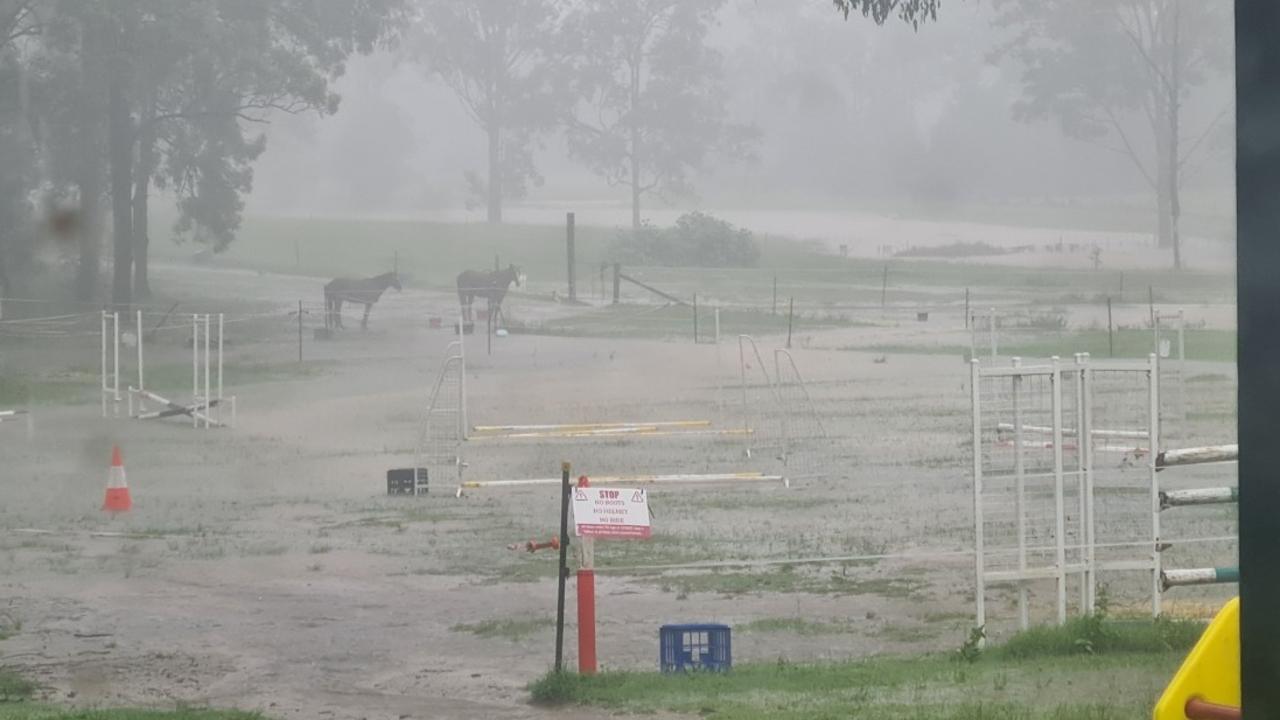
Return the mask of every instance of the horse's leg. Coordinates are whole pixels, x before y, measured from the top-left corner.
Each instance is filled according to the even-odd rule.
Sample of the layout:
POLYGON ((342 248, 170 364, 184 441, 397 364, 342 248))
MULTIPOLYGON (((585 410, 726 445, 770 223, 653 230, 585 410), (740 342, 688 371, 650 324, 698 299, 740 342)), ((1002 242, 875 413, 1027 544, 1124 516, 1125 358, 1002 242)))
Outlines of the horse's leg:
POLYGON ((361 323, 361 330, 367 330, 368 320, 372 306, 372 303, 366 303, 361 323))

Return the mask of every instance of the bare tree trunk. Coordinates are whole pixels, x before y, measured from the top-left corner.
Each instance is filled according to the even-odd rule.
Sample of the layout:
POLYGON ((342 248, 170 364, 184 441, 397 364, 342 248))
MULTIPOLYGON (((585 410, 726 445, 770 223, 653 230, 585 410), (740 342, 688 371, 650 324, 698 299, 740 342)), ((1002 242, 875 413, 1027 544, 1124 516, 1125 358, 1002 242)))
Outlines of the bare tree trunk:
POLYGON ((1170 229, 1174 268, 1180 270, 1183 266, 1180 232, 1180 179, 1179 175, 1180 155, 1179 144, 1181 104, 1180 100, 1181 82, 1180 63, 1180 4, 1175 0, 1173 11, 1173 35, 1169 93, 1170 117, 1170 158, 1169 163, 1170 229))
POLYGON ((630 148, 630 183, 632 198, 632 218, 633 230, 638 231, 641 227, 640 204, 641 199, 640 178, 641 138, 639 126, 638 113, 640 101, 640 63, 638 59, 631 62, 629 124, 630 136, 629 140, 630 148))
POLYGON ((1173 163, 1170 162, 1169 151, 1173 144, 1169 137, 1167 115, 1162 107, 1163 120, 1162 127, 1157 133, 1156 148, 1156 239, 1158 248, 1168 248, 1172 246, 1171 212, 1173 163))
POLYGON ((90 301, 96 296, 101 260, 100 226, 101 222, 100 201, 102 192, 97 157, 93 155, 87 155, 82 160, 81 176, 77 183, 80 198, 79 247, 79 260, 76 275, 76 299, 82 302, 90 301))
POLYGON ((133 254, 134 268, 133 292, 135 299, 144 300, 150 298, 148 253, 149 249, 149 188, 151 175, 154 170, 156 136, 152 121, 155 113, 154 103, 149 103, 146 112, 140 122, 138 138, 138 161, 134 173, 134 185, 132 203, 132 218, 134 241, 134 250, 133 254))
POLYGON ((132 264, 133 236, 132 219, 133 149, 134 141, 132 125, 125 93, 125 79, 118 68, 114 68, 108 90, 108 142, 113 223, 113 263, 112 303, 119 311, 127 311, 132 302, 132 264))
POLYGON ((501 150, 501 133, 496 121, 492 121, 488 130, 488 156, 489 164, 487 193, 488 197, 488 223, 502 223, 502 173, 501 150))
POLYGON ((12 293, 12 287, 6 267, 7 246, 8 242, 0 239, 0 319, 5 318, 5 310, 4 299, 10 297, 12 293))
POLYGON ((639 166, 637 161, 633 157, 631 164, 632 224, 634 230, 639 230, 641 227, 640 207, 641 203, 641 194, 639 184, 639 166))
POLYGON ((81 30, 80 75, 75 104, 81 130, 77 145, 79 160, 76 183, 79 195, 79 260, 76 274, 75 291, 77 301, 88 302, 97 295, 99 274, 101 267, 101 212, 102 182, 98 123, 92 121, 100 111, 90 97, 100 79, 102 58, 100 31, 95 25, 86 24, 81 30))

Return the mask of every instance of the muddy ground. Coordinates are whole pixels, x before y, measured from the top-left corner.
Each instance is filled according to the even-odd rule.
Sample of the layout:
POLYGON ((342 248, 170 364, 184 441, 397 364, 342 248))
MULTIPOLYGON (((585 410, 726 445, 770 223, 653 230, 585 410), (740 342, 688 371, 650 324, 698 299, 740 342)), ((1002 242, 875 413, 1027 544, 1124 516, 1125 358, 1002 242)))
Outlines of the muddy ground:
MULTIPOLYGON (((303 366, 294 366, 297 337, 289 299, 316 294, 314 279, 169 266, 160 290, 174 296, 232 298, 203 308, 228 311, 227 390, 238 397, 237 427, 194 431, 188 421, 102 419, 95 394, 99 356, 96 319, 61 337, 10 341, 4 347, 8 368, 40 368, 85 382, 89 398, 38 406, 34 440, 7 423, 0 431, 0 619, 21 629, 0 646, 0 662, 31 674, 53 699, 86 706, 204 704, 254 709, 281 718, 525 718, 551 714, 527 703, 526 684, 552 667, 556 586, 553 554, 512 552, 506 545, 550 537, 559 520, 554 487, 472 492, 456 499, 452 480, 436 480, 426 498, 387 498, 384 472, 409 465, 425 399, 454 333, 428 327, 427 318, 451 313, 450 295, 415 291, 390 296, 374 311, 371 330, 349 329, 327 343, 311 339, 315 317, 306 317, 303 366), (122 446, 135 508, 116 518, 99 511, 112 443, 122 446)), ((797 482, 652 488, 656 539, 648 543, 602 543, 597 547, 600 657, 605 668, 653 669, 660 624, 714 620, 735 625, 735 661, 807 660, 950 649, 961 645, 973 612, 969 369, 959 356, 850 352, 857 344, 968 342, 960 312, 922 324, 891 323, 804 333, 793 352, 829 441, 813 444, 797 482), (750 567, 697 567, 720 561, 761 561, 750 567)), ((476 424, 708 419, 716 429, 742 426, 737 345, 514 335, 494 340, 492 355, 473 337, 468 352, 469 422, 476 424)), ((766 452, 745 458, 743 438, 696 436, 626 440, 471 441, 465 446, 466 477, 476 480, 556 476, 564 459, 585 475, 776 470, 766 452)), ((1234 367, 1229 364, 1196 364, 1197 433, 1214 442, 1233 438, 1234 367)), ((174 376, 176 398, 190 396, 186 328, 160 331, 148 343, 148 367, 157 377, 174 376)), ((1211 537, 1234 532, 1234 514, 1215 510, 1171 522, 1174 536, 1211 537)), ((1013 592, 1001 588, 988 597, 994 634, 1012 626, 1013 592)), ((1182 561, 1211 561, 1232 547, 1187 545, 1182 561)), ((571 582, 567 656, 575 664, 571 582)), ((1037 614, 1048 618, 1051 600, 1036 590, 1037 614)), ((757 338, 766 357, 784 340, 757 338)), ((528 306, 516 312, 554 314, 555 308, 528 306)), ((593 711, 557 712, 557 717, 596 717, 593 711)), ((1178 481, 1192 485, 1216 478, 1190 475, 1178 481)), ((1187 604, 1216 595, 1187 593, 1187 604)))

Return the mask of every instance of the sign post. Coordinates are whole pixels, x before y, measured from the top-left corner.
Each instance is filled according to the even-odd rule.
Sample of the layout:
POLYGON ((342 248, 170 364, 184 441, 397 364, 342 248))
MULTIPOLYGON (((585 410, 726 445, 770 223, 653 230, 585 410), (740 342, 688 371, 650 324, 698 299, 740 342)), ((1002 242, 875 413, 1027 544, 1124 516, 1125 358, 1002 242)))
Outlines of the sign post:
POLYGON ((594 554, 594 542, 595 538, 614 539, 648 539, 651 535, 650 516, 647 501, 647 493, 644 489, 600 488, 591 487, 587 476, 582 476, 573 490, 573 505, 575 533, 580 539, 581 553, 578 575, 578 627, 579 674, 592 675, 597 672, 594 554))
POLYGON ((562 462, 560 535, 558 573, 557 618, 556 627, 555 672, 560 673, 563 669, 563 644, 565 597, 567 573, 568 525, 568 513, 570 501, 570 463, 562 462))

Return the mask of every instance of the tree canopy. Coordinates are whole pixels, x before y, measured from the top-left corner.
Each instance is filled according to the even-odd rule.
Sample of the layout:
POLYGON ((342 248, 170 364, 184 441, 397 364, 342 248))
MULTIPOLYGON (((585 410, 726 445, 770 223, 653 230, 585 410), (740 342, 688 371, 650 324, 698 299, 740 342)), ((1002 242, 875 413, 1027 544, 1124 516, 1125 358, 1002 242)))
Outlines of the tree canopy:
POLYGON ((859 12, 865 17, 871 18, 878 24, 882 24, 890 17, 895 15, 904 21, 916 26, 927 20, 936 20, 937 12, 941 4, 941 0, 833 0, 835 6, 847 19, 851 13, 859 12))

